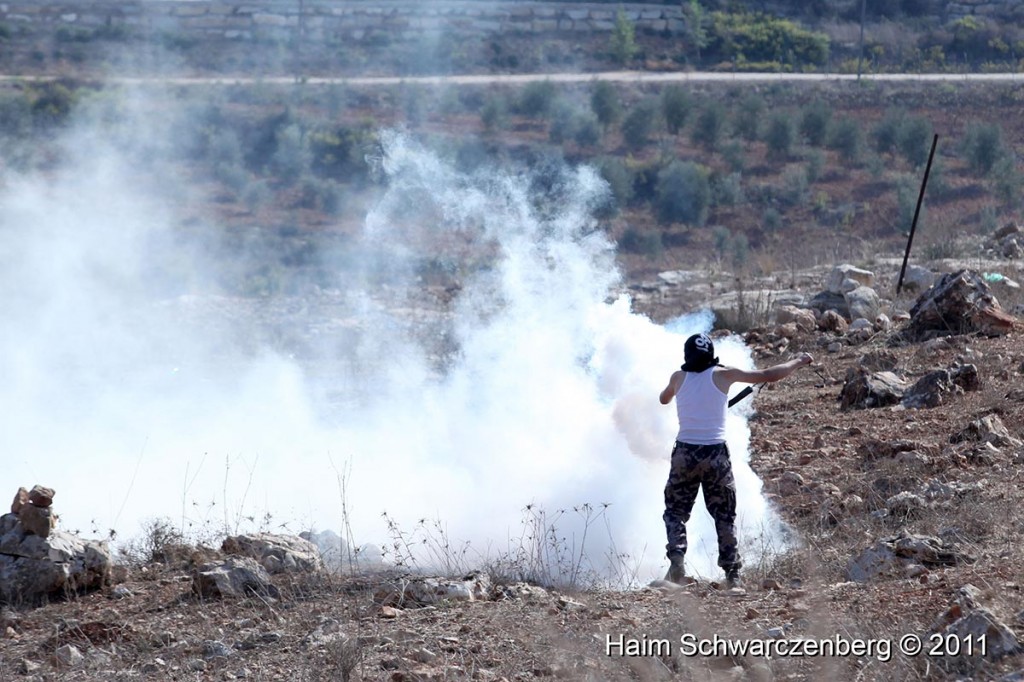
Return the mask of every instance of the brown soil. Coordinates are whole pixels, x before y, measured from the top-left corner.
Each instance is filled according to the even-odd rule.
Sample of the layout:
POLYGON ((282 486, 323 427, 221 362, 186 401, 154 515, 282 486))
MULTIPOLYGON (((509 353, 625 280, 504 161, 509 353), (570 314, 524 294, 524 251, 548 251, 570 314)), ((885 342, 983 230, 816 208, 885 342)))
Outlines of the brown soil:
MULTIPOLYGON (((957 337, 936 351, 919 344, 891 348, 909 379, 960 360, 978 365, 983 390, 953 397, 947 404, 928 410, 875 409, 840 412, 837 399, 845 373, 865 352, 887 348, 888 334, 829 355, 820 348, 831 340, 814 334, 796 339, 787 351, 808 350, 816 355, 816 364, 759 393, 753 427, 752 463, 784 518, 798 531, 804 547, 779 556, 747 558, 744 595, 704 582, 673 590, 590 591, 528 600, 479 601, 390 610, 373 603, 372 593, 386 575, 339 576, 324 574, 279 581, 281 600, 199 601, 192 593, 187 564, 135 567, 123 584, 133 595, 116 601, 108 590, 4 615, 6 634, 0 642, 0 679, 71 680, 171 679, 182 680, 269 680, 600 679, 959 679, 995 679, 1024 667, 1024 654, 993 661, 964 655, 943 659, 899 654, 894 641, 907 633, 926 637, 965 583, 981 588, 983 604, 1023 639, 1021 579, 1024 555, 1018 540, 1022 522, 1021 450, 1006 446, 990 459, 970 460, 963 444, 950 444, 950 436, 981 415, 997 414, 1016 438, 1024 435, 1021 383, 1024 365, 1019 331, 1004 338, 957 337), (976 559, 975 563, 928 570, 916 577, 888 576, 863 584, 847 582, 843 572, 850 558, 874 541, 902 531, 939 535, 976 559), (892 642, 891 661, 876 655, 768 659, 754 655, 684 656, 680 636, 771 639, 782 633, 788 638, 875 638, 892 642), (937 503, 916 517, 899 519, 874 513, 885 507, 886 485, 914 491, 930 481, 982 484, 966 498, 937 503), (868 460, 861 447, 871 441, 912 441, 929 462, 916 470, 894 460, 868 460), (636 656, 607 655, 620 635, 640 641, 672 640, 671 650, 636 656), (54 652, 68 642, 87 654, 84 662, 62 668, 54 652), (805 484, 782 495, 779 482, 786 472, 798 472, 805 484), (216 655, 214 641, 227 646, 228 656, 216 655)), ((760 344, 760 366, 778 359, 760 344)))

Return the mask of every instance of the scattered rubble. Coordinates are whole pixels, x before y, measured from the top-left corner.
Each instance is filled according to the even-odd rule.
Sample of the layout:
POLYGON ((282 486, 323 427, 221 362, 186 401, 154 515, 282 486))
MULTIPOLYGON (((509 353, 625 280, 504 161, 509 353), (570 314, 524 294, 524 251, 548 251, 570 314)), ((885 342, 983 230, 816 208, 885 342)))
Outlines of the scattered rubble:
POLYGON ((460 580, 455 580, 433 577, 405 577, 385 582, 374 591, 374 600, 381 605, 406 608, 411 606, 416 607, 447 601, 467 601, 490 600, 492 596, 492 588, 489 575, 481 573, 467 575, 460 580))

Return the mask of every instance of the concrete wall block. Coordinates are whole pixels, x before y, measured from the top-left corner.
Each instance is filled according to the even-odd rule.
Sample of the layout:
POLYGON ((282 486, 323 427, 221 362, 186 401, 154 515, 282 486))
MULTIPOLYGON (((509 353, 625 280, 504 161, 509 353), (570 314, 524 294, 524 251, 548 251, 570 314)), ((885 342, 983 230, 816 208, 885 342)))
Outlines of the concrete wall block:
POLYGON ((194 4, 186 5, 174 7, 172 10, 172 15, 184 17, 202 15, 207 14, 208 10, 208 5, 205 3, 196 3, 194 4))

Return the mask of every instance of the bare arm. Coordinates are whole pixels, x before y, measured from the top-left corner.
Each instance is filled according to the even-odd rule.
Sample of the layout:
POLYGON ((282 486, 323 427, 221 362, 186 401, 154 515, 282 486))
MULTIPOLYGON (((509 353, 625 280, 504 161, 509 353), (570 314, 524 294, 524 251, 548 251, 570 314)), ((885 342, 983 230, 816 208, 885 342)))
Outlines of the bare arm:
POLYGON ((669 382, 665 389, 661 392, 659 397, 661 404, 665 405, 669 404, 677 393, 683 382, 685 375, 683 371, 677 371, 672 374, 669 382))
POLYGON ((719 387, 726 391, 732 383, 743 383, 758 384, 778 381, 787 377, 800 367, 813 363, 813 357, 807 353, 803 353, 795 359, 768 368, 755 370, 745 370, 734 368, 725 368, 717 371, 714 378, 721 381, 719 387))

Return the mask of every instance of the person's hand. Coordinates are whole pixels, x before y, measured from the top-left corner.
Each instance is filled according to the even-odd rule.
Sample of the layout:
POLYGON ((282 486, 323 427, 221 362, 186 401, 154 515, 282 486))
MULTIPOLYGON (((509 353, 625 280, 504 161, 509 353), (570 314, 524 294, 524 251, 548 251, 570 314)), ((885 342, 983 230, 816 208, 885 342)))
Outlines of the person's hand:
POLYGON ((800 365, 809 365, 813 362, 813 358, 808 352, 803 352, 798 356, 798 360, 800 365))

